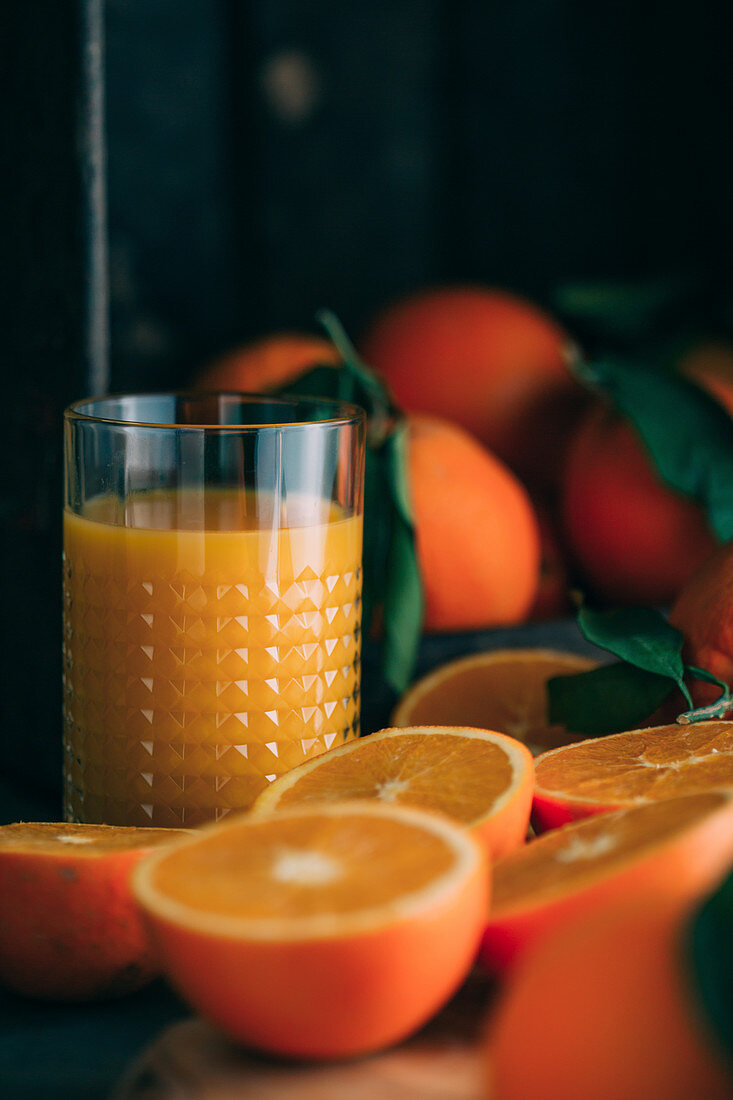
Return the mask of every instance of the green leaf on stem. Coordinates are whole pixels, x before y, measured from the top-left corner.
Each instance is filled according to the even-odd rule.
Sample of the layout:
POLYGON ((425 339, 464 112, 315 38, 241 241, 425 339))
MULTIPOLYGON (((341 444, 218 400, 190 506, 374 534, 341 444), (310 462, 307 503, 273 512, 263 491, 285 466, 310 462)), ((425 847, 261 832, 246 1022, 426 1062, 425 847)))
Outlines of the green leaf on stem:
POLYGON ((390 420, 398 411, 392 404, 387 387, 373 370, 361 359, 336 315, 331 310, 321 309, 315 317, 324 328, 341 357, 344 369, 353 379, 357 387, 366 396, 366 404, 362 403, 368 414, 368 438, 373 445, 378 445, 383 442, 390 428, 390 420))
POLYGON ((714 684, 721 688, 721 694, 718 699, 709 704, 689 710, 678 715, 676 720, 680 724, 686 725, 699 721, 727 718, 733 707, 733 701, 730 690, 729 685, 706 670, 695 666, 685 665, 687 674, 695 679, 714 684))
POLYGON ((577 674, 557 676, 548 680, 549 722, 562 724, 571 732, 591 737, 610 734, 637 727, 664 701, 672 689, 669 679, 623 662, 614 662, 577 674))
POLYGON ((682 659, 683 636, 657 609, 635 608, 601 612, 582 607, 578 615, 578 623, 585 637, 594 644, 605 649, 622 660, 582 673, 551 678, 548 683, 548 711, 551 722, 561 723, 572 732, 598 736, 634 728, 649 718, 671 693, 675 684, 691 708, 678 716, 677 721, 682 724, 724 717, 733 705, 727 685, 703 669, 686 665, 682 659), (685 677, 690 677, 718 684, 723 692, 717 701, 704 707, 694 708, 685 677))
POLYGON ((407 448, 409 444, 407 423, 403 420, 388 437, 385 444, 392 509, 392 526, 387 558, 386 582, 383 595, 383 667, 388 682, 399 693, 405 690, 413 673, 422 626, 424 610, 424 596, 416 550, 412 508, 407 475, 407 448))
POLYGON ((578 614, 578 624, 586 639, 641 670, 673 680, 692 707, 692 700, 684 681, 685 668, 682 657, 684 638, 681 632, 671 625, 659 611, 649 608, 631 608, 602 612, 583 607, 578 614))

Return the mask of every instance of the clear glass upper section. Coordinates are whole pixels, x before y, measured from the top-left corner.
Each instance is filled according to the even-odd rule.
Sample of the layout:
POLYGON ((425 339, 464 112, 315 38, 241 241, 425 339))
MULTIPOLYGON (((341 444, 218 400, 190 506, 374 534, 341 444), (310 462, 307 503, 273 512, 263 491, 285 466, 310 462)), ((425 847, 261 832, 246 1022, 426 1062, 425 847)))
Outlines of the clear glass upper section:
POLYGON ((65 508, 81 517, 93 513, 104 522, 133 527, 168 526, 201 529, 220 528, 228 512, 245 513, 259 525, 297 525, 323 522, 334 506, 345 517, 361 514, 363 493, 365 416, 361 408, 324 399, 274 398, 233 393, 171 394, 116 395, 80 401, 65 413, 65 508))

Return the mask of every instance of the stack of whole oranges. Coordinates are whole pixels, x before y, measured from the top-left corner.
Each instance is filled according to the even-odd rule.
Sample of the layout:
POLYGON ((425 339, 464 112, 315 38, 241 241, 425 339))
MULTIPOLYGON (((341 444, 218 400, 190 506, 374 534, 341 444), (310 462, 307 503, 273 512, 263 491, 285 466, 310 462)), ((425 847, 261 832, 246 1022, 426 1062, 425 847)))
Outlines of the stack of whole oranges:
MULTIPOLYGON (((418 291, 384 308, 368 325, 360 346, 363 359, 383 378, 410 425, 409 469, 418 551, 426 598, 426 630, 457 631, 513 624, 570 613, 570 590, 577 587, 610 604, 670 605, 717 545, 701 508, 662 482, 633 426, 611 407, 590 396, 575 380, 571 367, 579 353, 570 335, 545 311, 512 293, 483 286, 455 286, 418 291)), ((197 380, 201 386, 255 391, 284 386, 314 364, 338 365, 338 356, 329 341, 312 335, 280 333, 241 347, 204 369, 197 380)), ((733 414, 733 349, 718 344, 699 345, 678 366, 733 414)))
MULTIPOLYGON (((461 630, 518 623, 529 617, 536 599, 547 600, 547 583, 540 580, 543 533, 527 488, 508 460, 514 457, 534 468, 545 468, 545 456, 535 454, 542 447, 541 408, 543 401, 558 407, 576 390, 564 367, 566 338, 554 322, 530 305, 498 292, 467 289, 420 295, 387 311, 373 326, 363 351, 367 362, 381 374, 409 420, 408 470, 426 604, 425 625, 427 630, 461 630), (424 392, 430 400, 413 400, 414 394, 424 392)), ((234 351, 206 368, 196 382, 206 389, 229 388, 252 391, 285 386, 311 366, 338 363, 330 343, 308 334, 275 334, 234 351)), ((564 598, 551 592, 550 601, 564 598)))

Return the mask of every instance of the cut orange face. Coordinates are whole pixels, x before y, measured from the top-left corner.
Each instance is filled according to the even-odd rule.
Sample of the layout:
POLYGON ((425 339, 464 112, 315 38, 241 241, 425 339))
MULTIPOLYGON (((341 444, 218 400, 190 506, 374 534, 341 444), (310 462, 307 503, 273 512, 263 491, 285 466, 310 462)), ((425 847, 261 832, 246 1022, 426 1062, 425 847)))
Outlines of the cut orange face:
POLYGON ((474 831, 486 846, 492 859, 499 858, 523 843, 529 821, 533 784, 532 758, 526 747, 513 739, 496 732, 480 729, 441 727, 416 727, 384 730, 326 752, 285 774, 263 791, 254 804, 254 812, 269 811, 298 804, 350 799, 375 799, 388 804, 414 805, 443 813, 474 831))
POLYGON ((536 778, 533 821, 538 830, 551 828, 588 815, 657 800, 707 791, 712 788, 733 784, 733 721, 709 721, 686 725, 672 724, 630 731, 569 745, 543 754, 535 762, 536 778))
POLYGON ((416 725, 457 725, 497 730, 522 741, 535 753, 579 739, 582 735, 572 735, 561 725, 549 723, 546 683, 552 676, 573 674, 595 667, 597 662, 576 654, 540 649, 492 650, 455 660, 437 668, 409 688, 392 714, 392 724, 397 727, 416 725))
POLYGON ((0 983, 26 996, 62 1000, 90 1000, 123 994, 146 984, 157 972, 157 961, 139 910, 130 891, 129 876, 134 865, 148 851, 187 833, 181 830, 112 827, 103 825, 51 823, 18 823, 0 827, 0 983))
POLYGON ((590 817, 551 831, 495 864, 493 872, 493 903, 481 950, 482 961, 491 969, 504 969, 549 930, 576 917, 591 916, 617 903, 650 899, 656 903, 684 906, 714 886, 733 860, 733 791, 722 790, 644 804, 623 810, 590 817))
POLYGON ((134 877, 134 889, 151 922, 168 977, 193 1007, 234 1039, 260 1049, 294 1057, 334 1058, 367 1052, 397 1041, 423 1023, 456 989, 470 968, 481 934, 489 897, 489 876, 482 847, 467 832, 441 816, 402 806, 357 802, 295 808, 270 815, 249 815, 198 831, 198 836, 141 863, 134 877))

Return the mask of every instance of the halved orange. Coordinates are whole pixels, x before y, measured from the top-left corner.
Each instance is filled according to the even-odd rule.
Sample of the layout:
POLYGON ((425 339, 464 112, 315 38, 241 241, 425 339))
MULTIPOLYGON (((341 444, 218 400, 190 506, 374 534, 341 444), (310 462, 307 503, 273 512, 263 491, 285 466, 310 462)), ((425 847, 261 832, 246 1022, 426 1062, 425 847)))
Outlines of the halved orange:
POLYGON ((523 742, 535 753, 581 738, 584 734, 570 734, 563 725, 549 723, 546 683, 552 676, 573 674, 591 669, 599 663, 589 658, 572 653, 536 648, 521 648, 489 651, 451 661, 437 668, 410 687, 398 704, 391 718, 393 726, 428 725, 452 725, 484 728, 500 731, 523 742))
POLYGON ((134 865, 149 850, 187 833, 183 830, 114 827, 103 825, 52 823, 16 823, 0 827, 0 983, 26 996, 63 1000, 90 1000, 123 994, 146 984, 157 972, 157 960, 140 913, 129 887, 129 876, 134 865))
POLYGON ((523 843, 527 831, 533 791, 533 765, 530 753, 520 742, 490 730, 446 727, 411 727, 403 729, 387 729, 335 748, 295 768, 270 784, 258 797, 253 806, 254 813, 298 804, 346 799, 377 799, 387 803, 419 806, 444 813, 469 828, 484 842, 492 859, 499 858, 523 843))
POLYGON ((482 847, 466 831, 439 815, 403 806, 353 802, 295 808, 269 815, 248 815, 199 830, 199 835, 142 862, 134 875, 134 889, 151 922, 169 980, 199 1012, 237 1041, 286 1056, 328 1059, 368 1052, 398 1040, 422 1024, 455 991, 471 966, 482 931, 489 898, 489 876, 482 847))
POLYGON ((707 721, 686 725, 672 724, 631 731, 580 742, 543 753, 535 762, 536 782, 532 821, 539 830, 555 827, 584 816, 650 801, 702 792, 715 787, 733 784, 733 721, 707 721))
POLYGON ((713 887, 733 860, 733 791, 722 790, 649 803, 580 820, 549 832, 497 863, 493 870, 493 902, 481 950, 482 961, 491 969, 504 969, 547 931, 575 917, 591 916, 613 904, 638 899, 683 906, 713 887))

